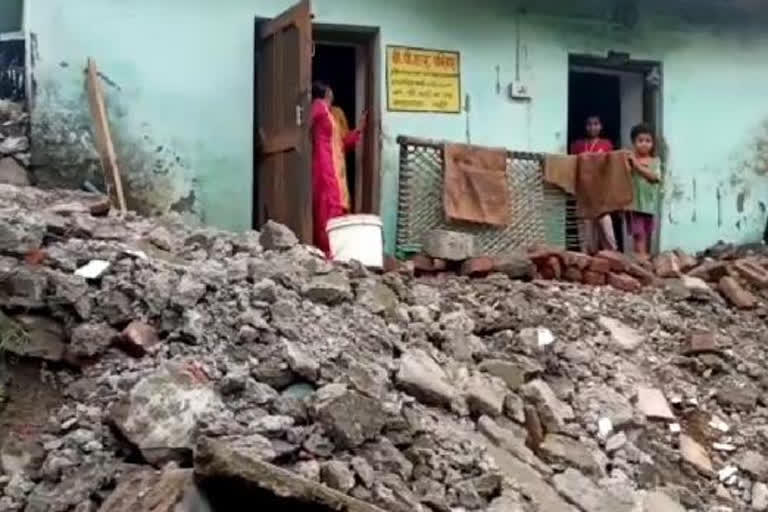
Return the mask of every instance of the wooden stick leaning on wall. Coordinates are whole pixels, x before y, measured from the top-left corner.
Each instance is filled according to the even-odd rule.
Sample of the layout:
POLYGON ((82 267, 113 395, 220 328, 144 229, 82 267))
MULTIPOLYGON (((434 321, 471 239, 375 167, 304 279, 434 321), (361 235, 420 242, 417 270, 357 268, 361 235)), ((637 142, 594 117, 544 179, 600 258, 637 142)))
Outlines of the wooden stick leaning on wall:
POLYGON ((127 211, 118 165, 107 117, 106 107, 95 60, 89 57, 87 64, 87 84, 93 131, 103 170, 108 194, 113 204, 117 206, 123 216, 127 211))

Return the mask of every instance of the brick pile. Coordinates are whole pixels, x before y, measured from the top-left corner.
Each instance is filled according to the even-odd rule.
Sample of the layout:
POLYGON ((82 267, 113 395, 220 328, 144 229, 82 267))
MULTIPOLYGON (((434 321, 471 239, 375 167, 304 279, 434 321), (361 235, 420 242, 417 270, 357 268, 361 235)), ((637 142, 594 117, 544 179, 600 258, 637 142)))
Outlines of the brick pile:
POLYGON ((626 292, 635 293, 646 287, 661 285, 674 280, 681 280, 688 287, 719 291, 726 300, 737 308, 751 309, 759 305, 761 291, 768 290, 768 254, 761 256, 757 254, 726 255, 719 259, 708 257, 697 258, 680 250, 662 252, 649 261, 642 261, 615 251, 601 251, 593 255, 542 245, 530 248, 527 252, 513 251, 493 256, 476 254, 472 235, 455 232, 436 230, 428 236, 422 253, 414 256, 406 263, 406 270, 418 276, 427 276, 448 273, 477 278, 500 272, 514 279, 530 280, 535 279, 564 281, 594 286, 609 286, 626 292))

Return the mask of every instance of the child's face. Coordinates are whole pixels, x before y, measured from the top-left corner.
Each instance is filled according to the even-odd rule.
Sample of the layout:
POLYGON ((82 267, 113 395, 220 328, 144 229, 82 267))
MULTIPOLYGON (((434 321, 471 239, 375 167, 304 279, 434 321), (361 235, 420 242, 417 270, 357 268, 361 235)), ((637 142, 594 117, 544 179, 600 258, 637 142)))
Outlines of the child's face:
POLYGON ((634 139, 633 143, 635 151, 638 155, 645 156, 650 156, 653 150, 653 137, 649 134, 641 133, 634 139))
POLYGON ((600 119, 596 117, 591 117, 587 119, 586 125, 586 129, 587 135, 591 138, 598 138, 602 131, 602 124, 600 119))

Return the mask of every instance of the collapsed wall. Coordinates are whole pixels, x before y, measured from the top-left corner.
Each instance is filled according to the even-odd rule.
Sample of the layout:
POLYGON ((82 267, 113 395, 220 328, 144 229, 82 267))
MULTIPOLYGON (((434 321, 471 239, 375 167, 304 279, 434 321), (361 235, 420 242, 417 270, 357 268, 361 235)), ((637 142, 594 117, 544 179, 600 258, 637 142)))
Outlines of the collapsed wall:
POLYGON ((739 510, 768 504, 765 344, 767 337, 761 291, 756 292, 756 311, 735 311, 702 280, 677 280, 633 294, 610 288, 551 281, 520 282, 499 271, 479 280, 444 274, 415 278, 410 271, 378 274, 356 265, 330 264, 281 225, 269 224, 259 233, 235 234, 186 226, 175 216, 117 218, 101 195, 0 185, 0 341, 10 372, 21 361, 41 361, 40 378, 62 396, 36 425, 4 414, 0 440, 0 511, 172 511, 178 506, 239 510, 221 502, 223 496, 265 491, 281 506, 302 503, 308 510, 389 511, 530 511, 739 510), (190 498, 196 491, 209 502, 190 498))

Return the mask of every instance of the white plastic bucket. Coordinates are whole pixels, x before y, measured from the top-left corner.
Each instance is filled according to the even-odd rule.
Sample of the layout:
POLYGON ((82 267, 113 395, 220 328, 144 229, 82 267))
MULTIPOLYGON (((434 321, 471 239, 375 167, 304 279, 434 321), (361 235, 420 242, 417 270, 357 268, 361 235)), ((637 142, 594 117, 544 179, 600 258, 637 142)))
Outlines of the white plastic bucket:
POLYGON ((329 221, 326 228, 328 234, 331 251, 335 261, 358 261, 367 267, 379 268, 383 266, 382 220, 376 215, 355 214, 334 218, 329 221))

